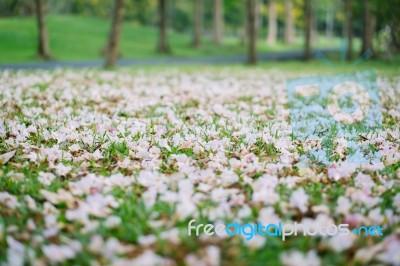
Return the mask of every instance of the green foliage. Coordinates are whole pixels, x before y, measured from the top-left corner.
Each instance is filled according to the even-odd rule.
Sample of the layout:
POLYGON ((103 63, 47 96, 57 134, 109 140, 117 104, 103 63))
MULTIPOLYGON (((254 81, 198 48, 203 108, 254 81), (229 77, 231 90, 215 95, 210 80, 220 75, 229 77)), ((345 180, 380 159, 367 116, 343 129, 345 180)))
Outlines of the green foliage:
POLYGON ((234 28, 242 27, 244 23, 244 20, 245 16, 243 12, 245 7, 244 2, 240 1, 232 0, 228 0, 224 1, 224 17, 225 23, 234 28))
POLYGON ((71 13, 88 15, 95 16, 99 16, 104 17, 109 16, 113 6, 113 1, 111 0, 74 0, 70 5, 71 13))
POLYGON ((172 7, 170 11, 170 14, 172 18, 171 21, 171 25, 173 29, 179 32, 191 31, 193 22, 193 3, 192 3, 188 1, 174 1, 174 5, 172 7))
POLYGON ((124 16, 125 20, 133 22, 140 25, 154 25, 157 21, 157 0, 129 0, 124 2, 125 6, 124 12, 124 16))

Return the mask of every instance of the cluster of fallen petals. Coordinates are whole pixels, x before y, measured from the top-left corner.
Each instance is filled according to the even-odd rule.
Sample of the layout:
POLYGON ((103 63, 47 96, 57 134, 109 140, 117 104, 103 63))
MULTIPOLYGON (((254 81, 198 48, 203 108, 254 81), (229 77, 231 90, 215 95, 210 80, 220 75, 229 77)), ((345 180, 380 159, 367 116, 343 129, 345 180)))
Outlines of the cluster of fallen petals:
MULTIPOLYGON (((116 71, 72 70, 0 72, 0 261, 0 265, 39 265, 58 264, 85 265, 213 265, 241 263, 249 264, 253 261, 268 259, 285 265, 326 265, 332 257, 341 263, 400 265, 400 181, 400 127, 400 77, 378 77, 384 126, 378 136, 364 136, 364 141, 383 155, 381 164, 351 165, 338 161, 327 168, 298 168, 306 151, 319 143, 293 141, 291 131, 288 103, 285 90, 285 81, 300 74, 258 69, 216 68, 196 71, 168 70, 122 70, 116 71), (241 237, 215 236, 187 236, 187 223, 192 219, 215 224, 231 222, 299 222, 307 224, 346 223, 352 226, 381 225, 384 229, 384 236, 292 236, 283 243, 280 239, 258 236, 248 241, 241 237)), ((341 158, 345 152, 340 139, 335 149, 341 158)))

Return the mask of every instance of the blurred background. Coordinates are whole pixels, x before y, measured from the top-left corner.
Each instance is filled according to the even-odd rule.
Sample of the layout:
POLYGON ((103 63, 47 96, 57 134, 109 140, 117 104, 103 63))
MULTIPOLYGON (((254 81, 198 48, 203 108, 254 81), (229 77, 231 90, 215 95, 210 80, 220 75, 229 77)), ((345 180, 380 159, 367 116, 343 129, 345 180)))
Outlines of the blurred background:
POLYGON ((336 51, 347 49, 346 58, 351 59, 373 57, 383 59, 391 62, 397 59, 400 46, 400 0, 248 0, 0 0, 0 63, 13 63, 46 60, 92 60, 104 58, 109 66, 113 66, 118 58, 150 58, 166 56, 192 58, 246 55, 249 63, 256 63, 262 53, 277 54, 291 56, 290 52, 300 51, 305 59, 314 57, 313 51, 317 49, 336 51))

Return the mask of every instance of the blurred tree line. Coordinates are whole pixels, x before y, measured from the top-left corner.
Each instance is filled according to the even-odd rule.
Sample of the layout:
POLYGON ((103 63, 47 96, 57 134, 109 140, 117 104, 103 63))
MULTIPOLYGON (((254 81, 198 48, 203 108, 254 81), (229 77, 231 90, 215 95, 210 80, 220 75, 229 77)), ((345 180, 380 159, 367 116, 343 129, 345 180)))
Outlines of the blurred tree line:
MULTIPOLYGON (((115 0, 46 0, 46 9, 48 14, 69 14, 90 16, 106 18, 110 18, 112 14, 115 0)), ((123 19, 140 25, 153 26, 157 25, 157 11, 158 0, 124 0, 124 15, 123 19)), ((189 32, 194 21, 193 12, 193 4, 194 0, 168 0, 168 16, 172 18, 169 26, 173 29, 180 32, 189 32)), ((0 16, 30 16, 36 14, 35 0, 0 0, 0 16)), ((233 32, 242 26, 244 17, 240 15, 243 11, 244 3, 236 0, 221 0, 224 5, 224 22, 227 27, 226 30, 233 32)), ((204 28, 212 28, 213 6, 213 0, 202 0, 204 28)))
POLYGON ((306 59, 312 57, 312 46, 317 36, 323 34, 329 39, 335 36, 342 36, 347 42, 347 59, 353 58, 353 37, 359 37, 362 42, 362 48, 360 52, 364 57, 377 54, 374 45, 374 40, 378 38, 385 38, 386 47, 382 50, 398 52, 400 45, 400 0, 387 0, 383 1, 375 0, 0 0, 0 16, 26 16, 37 15, 39 31, 39 46, 38 51, 42 58, 47 59, 51 58, 50 50, 48 46, 46 25, 44 17, 46 13, 57 14, 70 14, 101 17, 111 19, 111 24, 108 42, 104 46, 103 52, 107 59, 107 65, 111 66, 115 64, 119 48, 119 39, 122 21, 128 21, 140 25, 159 27, 159 42, 155 45, 157 50, 162 53, 168 53, 172 50, 168 43, 168 30, 189 33, 192 37, 191 45, 195 48, 201 46, 203 36, 210 37, 216 45, 222 44, 223 37, 232 36, 237 37, 240 42, 248 46, 249 62, 254 64, 257 60, 257 42, 261 38, 265 38, 265 42, 269 45, 273 45, 279 40, 289 44, 300 38, 304 41, 304 53, 306 59))

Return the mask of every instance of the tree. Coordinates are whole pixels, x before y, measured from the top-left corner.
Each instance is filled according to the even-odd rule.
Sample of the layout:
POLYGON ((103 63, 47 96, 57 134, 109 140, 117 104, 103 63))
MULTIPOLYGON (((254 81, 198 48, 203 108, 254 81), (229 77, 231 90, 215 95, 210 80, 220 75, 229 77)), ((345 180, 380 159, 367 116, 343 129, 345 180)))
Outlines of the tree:
POLYGON ((256 64, 257 62, 257 38, 256 17, 256 1, 258 0, 247 0, 246 4, 247 8, 246 7, 247 15, 246 17, 247 21, 247 36, 249 40, 248 43, 248 63, 251 64, 256 64))
POLYGON ((245 12, 242 12, 244 24, 242 30, 241 29, 240 40, 240 44, 244 46, 247 44, 248 44, 248 35, 249 37, 248 31, 249 27, 248 23, 249 23, 248 13, 247 8, 248 10, 247 4, 248 6, 247 0, 244 2, 244 6, 245 12))
POLYGON ((388 32, 389 36, 388 42, 389 50, 396 52, 400 51, 400 16, 397 14, 400 14, 400 0, 395 0, 379 1, 375 0, 373 3, 379 7, 375 9, 376 13, 377 19, 382 29, 382 27, 386 28, 385 32, 388 32), (388 26, 389 28, 385 27, 388 26))
POLYGON ((285 0, 285 21, 284 38, 284 42, 288 44, 292 44, 294 41, 295 30, 294 26, 293 11, 293 1, 291 0, 285 0))
POLYGON ((345 0, 345 33, 347 44, 346 54, 346 58, 347 60, 351 60, 352 59, 353 41, 353 0, 345 0))
POLYGON ((334 4, 331 2, 330 2, 325 6, 327 6, 326 11, 326 35, 327 39, 332 40, 334 28, 334 4))
POLYGON ((240 44, 244 46, 246 37, 245 30, 247 22, 246 17, 247 12, 246 11, 247 1, 238 1, 224 0, 223 3, 223 10, 224 32, 229 30, 231 34, 236 35, 240 44))
POLYGON ((37 0, 35 1, 36 5, 36 9, 38 28, 39 32, 38 39, 38 54, 42 59, 47 60, 51 59, 50 51, 49 46, 49 41, 47 27, 45 20, 45 4, 44 0, 37 0))
POLYGON ((267 43, 270 44, 274 44, 276 43, 277 35, 277 16, 276 5, 275 0, 269 0, 268 15, 268 30, 267 43))
POLYGON ((304 0, 304 29, 305 37, 304 56, 305 60, 307 60, 311 59, 311 43, 312 27, 313 23, 312 22, 312 5, 311 0, 304 0))
POLYGON ((224 14, 223 9, 223 0, 215 0, 213 1, 214 5, 213 24, 213 40, 215 44, 220 44, 221 42, 223 31, 224 18, 223 17, 224 14))
POLYGON ((194 3, 194 14, 193 33, 193 41, 192 43, 193 47, 197 47, 196 48, 200 46, 202 33, 203 13, 203 9, 202 4, 203 6, 203 1, 201 0, 195 0, 194 3))
POLYGON ((112 23, 110 31, 109 38, 108 42, 106 46, 106 62, 105 66, 108 67, 114 67, 116 63, 119 52, 119 47, 121 31, 122 26, 123 10, 123 0, 115 0, 115 4, 113 14, 112 23))
POLYGON ((170 50, 167 38, 167 0, 158 0, 159 18, 159 39, 158 46, 157 48, 158 52, 166 54, 170 53, 170 50))
POLYGON ((363 54, 368 51, 369 51, 373 54, 374 53, 373 42, 374 35, 375 31, 376 22, 376 18, 372 11, 372 6, 370 0, 363 0, 362 3, 362 18, 363 22, 362 37, 362 45, 361 54, 363 54))

